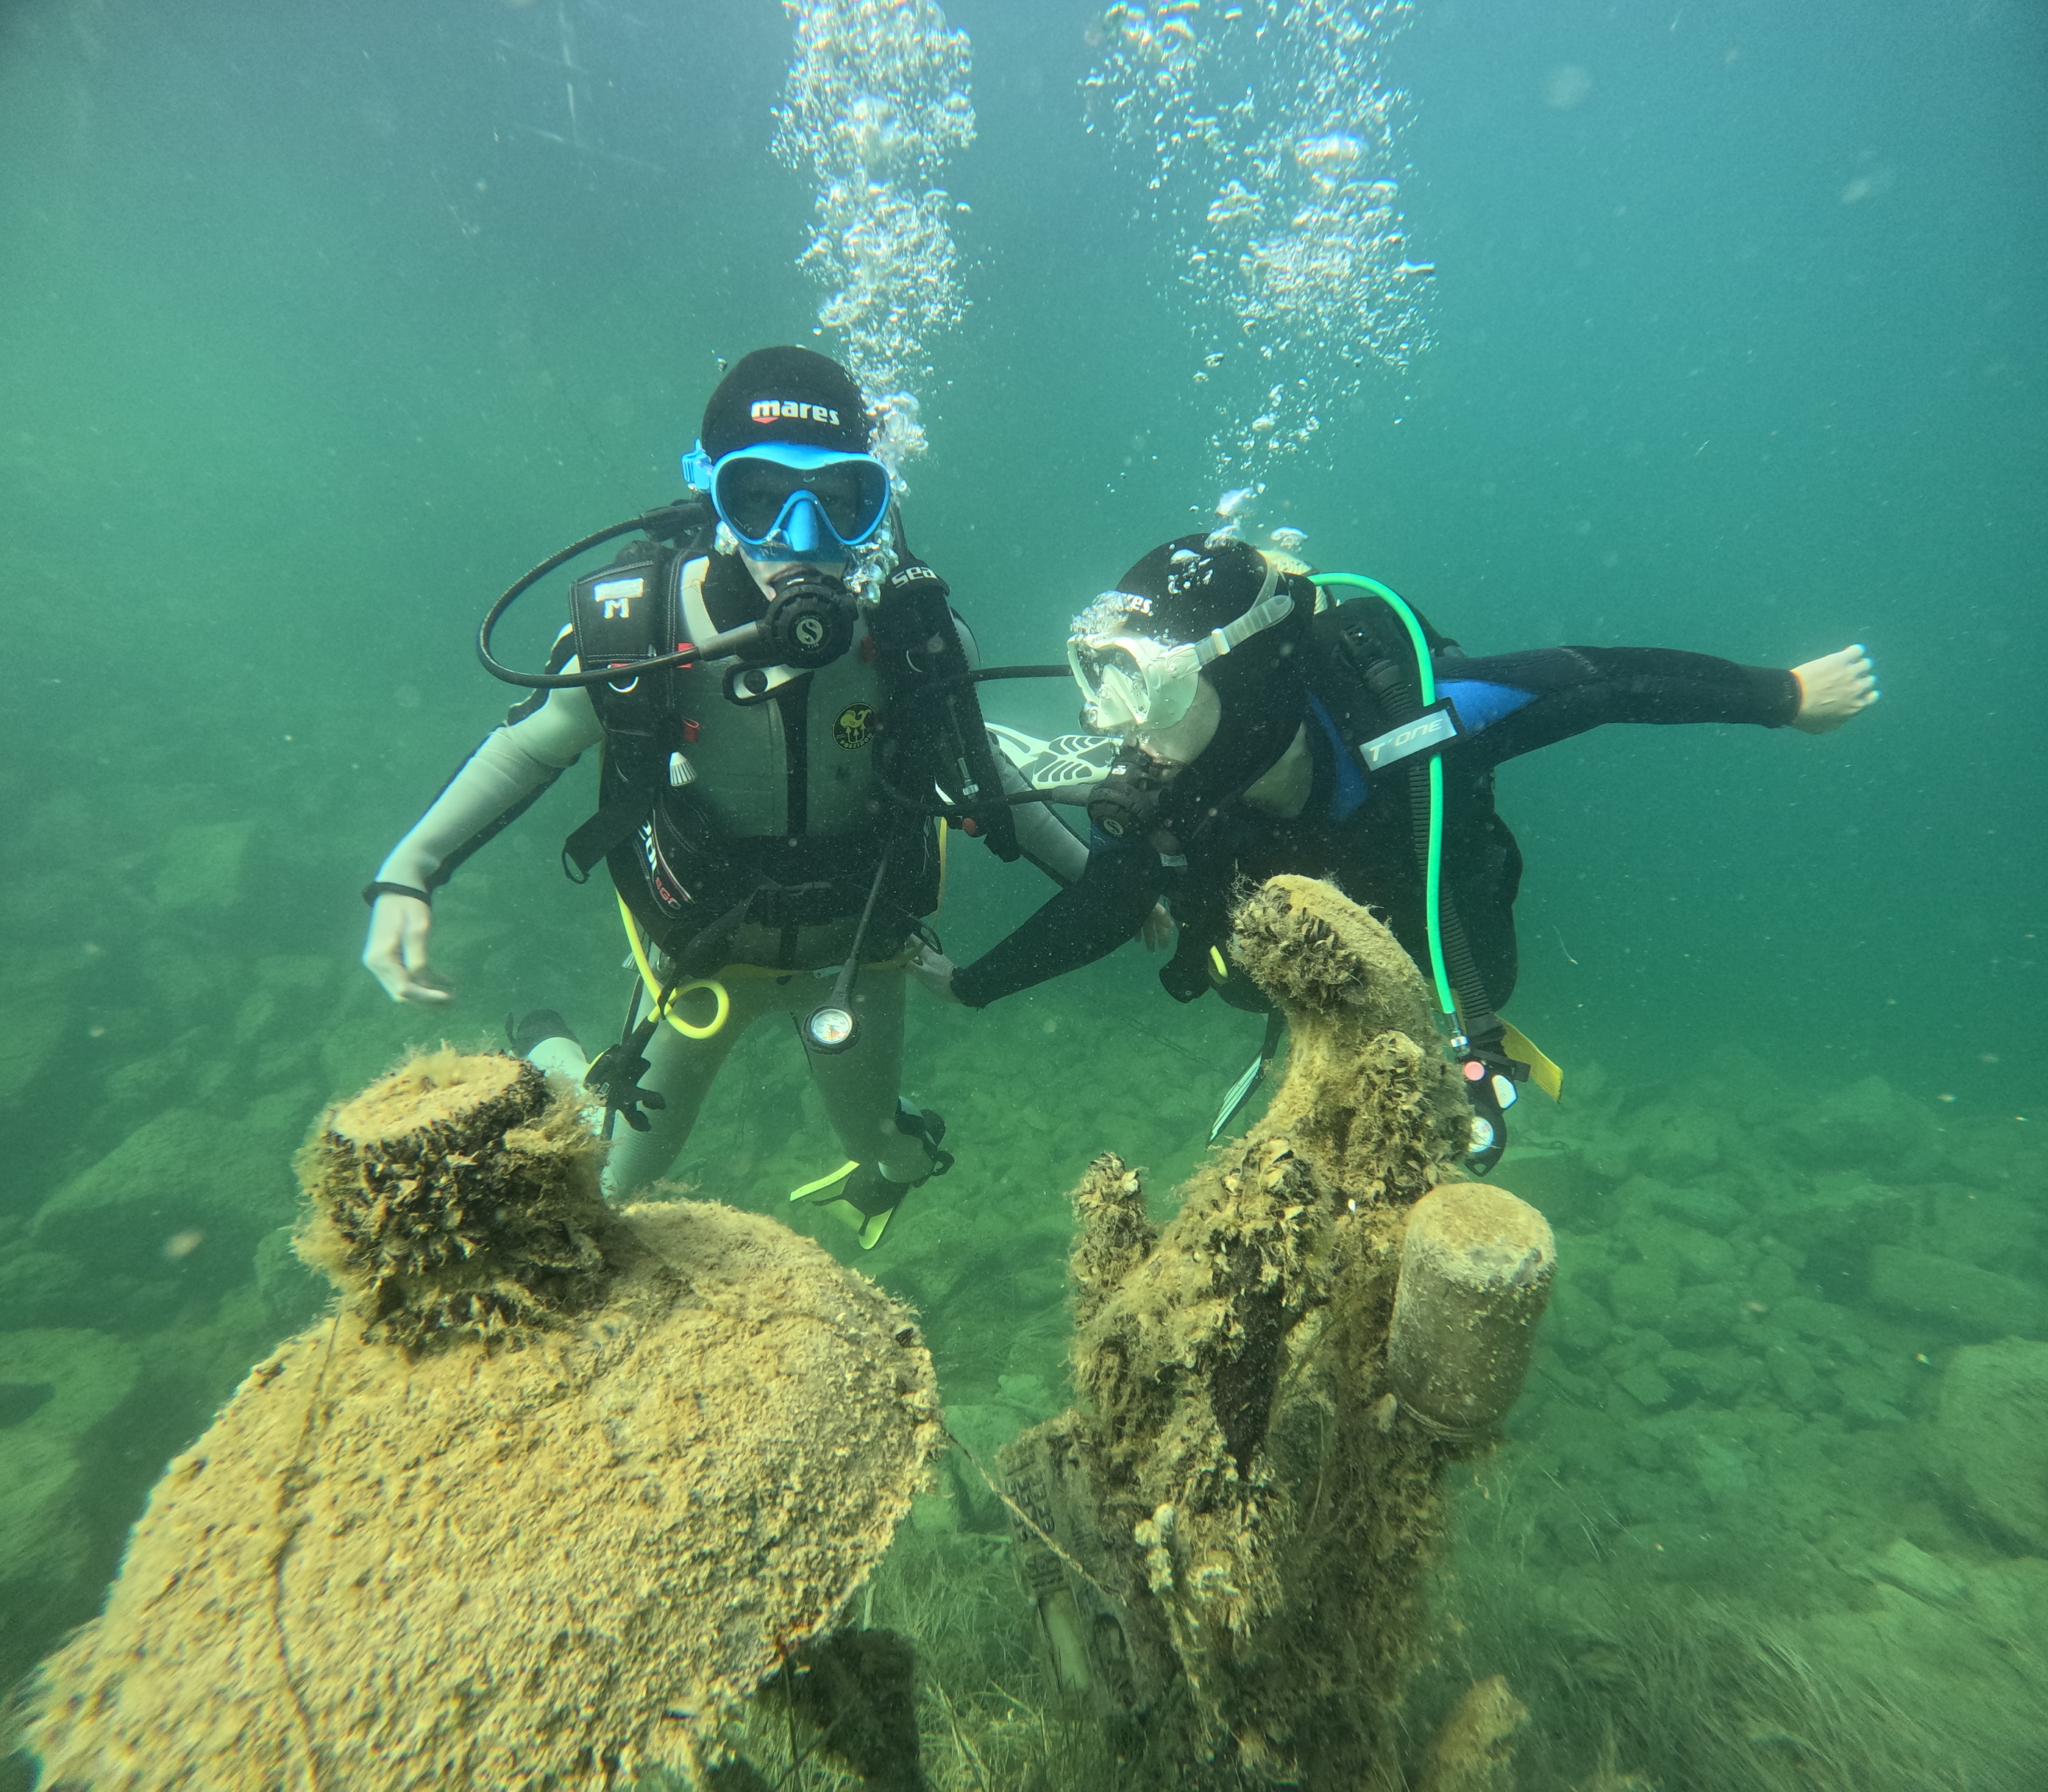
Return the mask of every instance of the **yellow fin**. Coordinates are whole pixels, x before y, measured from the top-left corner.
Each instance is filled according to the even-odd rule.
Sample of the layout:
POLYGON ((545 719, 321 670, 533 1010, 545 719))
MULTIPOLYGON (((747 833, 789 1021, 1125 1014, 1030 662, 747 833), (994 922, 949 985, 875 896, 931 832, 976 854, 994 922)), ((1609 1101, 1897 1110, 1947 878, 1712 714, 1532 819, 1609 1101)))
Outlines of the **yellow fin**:
POLYGON ((1527 1063, 1530 1067, 1530 1081, 1553 1100, 1561 1100, 1562 1070, 1516 1027, 1507 1023, 1503 1034, 1503 1045, 1509 1057, 1527 1063))
POLYGON ((859 1166, 857 1160, 848 1160, 840 1168, 791 1192, 788 1199, 792 1202, 817 1197, 821 1192, 841 1182, 859 1166))

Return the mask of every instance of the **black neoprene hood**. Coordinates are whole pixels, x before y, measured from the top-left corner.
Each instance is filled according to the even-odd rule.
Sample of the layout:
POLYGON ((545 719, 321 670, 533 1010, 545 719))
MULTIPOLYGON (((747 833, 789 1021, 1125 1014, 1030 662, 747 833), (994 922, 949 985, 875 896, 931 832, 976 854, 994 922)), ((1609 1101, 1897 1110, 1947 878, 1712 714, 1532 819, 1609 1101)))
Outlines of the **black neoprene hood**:
POLYGON ((765 442, 784 442, 854 453, 867 452, 871 430, 859 386, 845 369, 825 355, 799 346, 786 345, 756 350, 735 364, 723 378, 707 405, 700 434, 704 451, 713 461, 743 448, 765 442))
MULTIPOLYGON (((1247 542, 1196 534, 1177 538, 1154 549, 1123 574, 1115 588, 1147 599, 1148 609, 1128 620, 1132 631, 1176 642, 1195 642, 1243 615, 1259 602, 1269 568, 1265 556, 1247 542)), ((1232 685, 1255 682, 1258 675, 1290 658, 1314 610, 1314 588, 1297 575, 1282 573, 1277 588, 1293 592, 1297 602, 1294 614, 1255 636, 1208 669, 1220 694, 1232 685)))
MULTIPOLYGON (((1314 608, 1314 588, 1297 575, 1282 574, 1279 588, 1294 592, 1294 612, 1210 664, 1204 672, 1221 701, 1221 715, 1215 739, 1175 781, 1166 807, 1169 822, 1183 834, 1195 826, 1204 809, 1239 793, 1273 766, 1292 741, 1305 713, 1305 690, 1297 652, 1306 643, 1308 620, 1314 608)), ((1179 642, 1196 641, 1242 615, 1257 603, 1268 570, 1265 557, 1247 542, 1197 535, 1183 537, 1154 549, 1123 575, 1116 589, 1150 600, 1150 614, 1130 617, 1131 630, 1179 642)))
POLYGON ((1264 557, 1247 543, 1233 539, 1218 541, 1212 548, 1204 535, 1189 535, 1160 545, 1128 569, 1117 582, 1116 590, 1146 598, 1151 606, 1146 623, 1133 623, 1138 631, 1178 642, 1194 641, 1242 615, 1256 602, 1267 570, 1264 557))

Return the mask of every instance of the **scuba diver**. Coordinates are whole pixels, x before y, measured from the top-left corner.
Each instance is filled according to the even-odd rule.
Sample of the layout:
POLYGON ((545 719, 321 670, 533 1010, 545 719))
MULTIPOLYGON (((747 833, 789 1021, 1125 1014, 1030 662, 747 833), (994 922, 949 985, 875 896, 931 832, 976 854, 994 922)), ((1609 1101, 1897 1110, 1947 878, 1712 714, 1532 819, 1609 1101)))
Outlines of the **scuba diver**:
POLYGON ((870 453, 871 424, 856 383, 841 366, 806 348, 758 350, 731 367, 708 400, 697 445, 682 463, 693 496, 576 542, 534 568, 500 599, 483 626, 479 655, 493 674, 532 691, 472 754, 385 860, 364 894, 372 909, 363 962, 395 1001, 442 1005, 452 996, 429 962, 433 891, 592 746, 603 747, 598 809, 564 843, 564 868, 576 882, 607 866, 640 976, 620 1041, 588 1066, 560 1017, 543 1010, 507 1030, 544 1066, 585 1077, 607 1136, 626 1120, 605 1169, 607 1195, 623 1200, 666 1172, 685 1143, 718 1068, 743 1031, 771 1013, 793 1019, 847 1163, 791 1196, 829 1208, 871 1249, 908 1191, 952 1166, 940 1115, 899 1098, 905 965, 939 898, 948 824, 979 835, 1006 860, 1026 854, 1062 882, 1085 867, 1082 842, 1027 794, 992 747, 976 701, 972 643, 939 577, 908 550, 888 469, 870 453), (513 600, 540 579, 594 546, 631 534, 611 564, 572 585, 569 617, 544 673, 516 671, 492 657, 491 630, 513 600))
POLYGON ((1860 646, 1783 671, 1665 649, 1565 647, 1471 658, 1376 580, 1324 573, 1222 533, 1170 541, 1146 555, 1073 623, 1068 661, 1087 700, 1088 724, 1123 741, 1087 803, 1092 838, 1084 874, 980 958, 958 968, 929 947, 913 970, 935 994, 979 1008, 1102 957, 1127 938, 1155 901, 1169 906, 1179 937, 1160 979, 1183 1003, 1215 987, 1228 1002, 1269 1014, 1266 1045, 1217 1117, 1218 1133, 1278 1049, 1282 1025, 1256 987, 1224 957, 1234 892, 1281 872, 1327 879, 1380 913, 1431 983, 1474 1111, 1469 1166, 1490 1171, 1507 1144, 1503 1113, 1530 1075, 1555 1094, 1556 1069, 1499 1016, 1517 979, 1512 910, 1522 867, 1519 848, 1495 808, 1494 773, 1501 762, 1608 723, 1744 723, 1825 733, 1877 699, 1871 662, 1860 646))

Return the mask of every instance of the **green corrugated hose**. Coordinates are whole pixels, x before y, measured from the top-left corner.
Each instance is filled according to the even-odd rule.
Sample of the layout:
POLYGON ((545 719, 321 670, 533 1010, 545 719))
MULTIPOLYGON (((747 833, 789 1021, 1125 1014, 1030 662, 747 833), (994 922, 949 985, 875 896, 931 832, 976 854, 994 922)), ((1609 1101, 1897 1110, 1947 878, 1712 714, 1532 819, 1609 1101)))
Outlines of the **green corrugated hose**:
MULTIPOLYGON (((1440 917, 1443 805, 1441 756, 1433 752, 1428 762, 1429 810, 1425 871, 1425 910, 1430 971, 1441 1010, 1455 1023, 1456 1007, 1445 961, 1440 917)), ((1342 585, 1368 590, 1387 603, 1405 626, 1414 651, 1422 704, 1425 709, 1437 700, 1434 674, 1426 640, 1418 617, 1401 597, 1384 584, 1362 575, 1332 572, 1309 575, 1317 587, 1342 585)))

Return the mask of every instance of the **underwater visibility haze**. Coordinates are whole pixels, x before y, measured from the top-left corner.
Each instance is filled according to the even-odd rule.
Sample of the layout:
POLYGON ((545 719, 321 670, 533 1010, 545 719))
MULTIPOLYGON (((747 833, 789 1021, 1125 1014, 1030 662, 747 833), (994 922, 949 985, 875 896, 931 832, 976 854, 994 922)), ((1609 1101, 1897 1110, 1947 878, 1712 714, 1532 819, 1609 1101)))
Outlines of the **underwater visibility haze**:
MULTIPOLYGON (((337 9, 215 0, 14 0, 0 11, 0 595, 17 660, 0 738, 0 1681, 15 1685, 99 1609, 151 1487, 273 1348, 327 1310, 328 1290, 294 1253, 295 1154, 316 1120, 418 1048, 501 1049, 507 1014, 558 1008, 592 1051, 616 1037, 631 981, 610 890, 563 878, 559 847, 595 800, 587 758, 437 893, 432 950, 452 1006, 396 1006, 361 967, 364 881, 516 696, 476 664, 476 623, 501 589, 560 545, 669 501, 721 371, 760 346, 800 343, 844 361, 878 406, 907 531, 995 665, 1058 661, 1072 619, 1159 541, 1213 529, 1385 583, 1475 655, 1573 645, 1678 648, 1779 669, 1863 643, 1883 696, 1840 730, 1608 727, 1505 767, 1498 801, 1525 854, 1512 1021, 1563 1068, 1561 1101, 1526 1092, 1495 1177, 1554 1232, 1556 1288, 1499 1445, 1459 1455, 1422 1599, 1383 1782, 1431 1789, 2020 1792, 2048 1783, 2048 1150, 2043 734, 2048 21, 2027 0, 1254 0, 1097 7, 1075 0, 370 0, 337 9)), ((1072 1189, 1114 1151, 1162 1224, 1210 1172, 1210 1126, 1262 1023, 1212 998, 1177 1004, 1140 944, 979 1011, 910 995, 903 1093, 944 1115, 952 1171, 910 1194, 876 1251, 786 1196, 841 1158, 796 1045, 769 1026, 735 1047, 672 1175, 685 1189, 796 1228, 915 1312, 953 1440, 853 1610, 916 1645, 925 1774, 948 1790, 1132 1784, 1043 1657, 998 1453, 1070 1405, 1072 1189)), ((938 936, 965 964, 1040 906, 1049 886, 954 833, 938 936)), ((747 1732, 763 1784, 858 1784, 799 1736, 793 1697, 747 1732)), ((1070 681, 985 684, 988 720, 1048 737, 1077 726, 1070 681)), ((527 594, 498 636, 502 658, 537 667, 562 623, 566 572, 527 594)))

